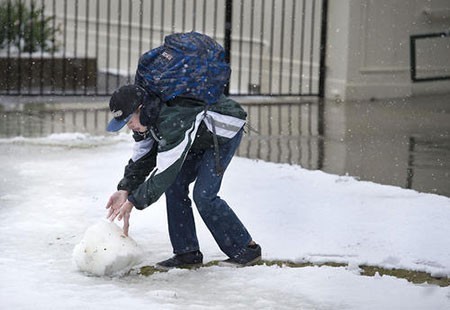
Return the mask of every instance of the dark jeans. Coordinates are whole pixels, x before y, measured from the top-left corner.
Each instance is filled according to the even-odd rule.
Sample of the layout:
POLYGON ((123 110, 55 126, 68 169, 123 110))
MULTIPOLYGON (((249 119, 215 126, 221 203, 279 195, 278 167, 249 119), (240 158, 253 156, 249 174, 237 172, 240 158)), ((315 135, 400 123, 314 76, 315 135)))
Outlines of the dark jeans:
MULTIPOLYGON (((193 191, 193 199, 203 220, 222 251, 230 257, 234 256, 252 240, 251 236, 233 211, 224 200, 217 195, 221 185, 223 174, 218 175, 216 171, 216 162, 214 148, 204 150, 191 150, 187 156, 180 172, 175 181, 166 192, 167 209, 170 239, 175 254, 179 254, 199 250, 191 201, 188 196, 190 184, 196 180, 193 191)), ((222 170, 226 169, 240 143, 242 136, 242 129, 238 134, 220 147, 219 151, 222 170)))

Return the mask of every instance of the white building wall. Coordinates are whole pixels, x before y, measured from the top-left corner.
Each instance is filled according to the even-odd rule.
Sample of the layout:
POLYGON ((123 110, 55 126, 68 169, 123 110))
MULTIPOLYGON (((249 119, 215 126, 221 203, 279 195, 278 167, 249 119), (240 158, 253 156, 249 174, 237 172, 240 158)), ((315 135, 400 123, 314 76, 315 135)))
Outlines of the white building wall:
MULTIPOLYGON (((410 67, 410 35, 448 31, 450 30, 450 0, 414 0, 408 1, 376 0, 329 0, 329 9, 328 38, 327 53, 327 78, 326 97, 331 98, 351 100, 360 99, 400 97, 430 93, 450 92, 450 80, 415 83, 411 82, 410 67)), ((450 75, 450 37, 437 39, 421 41, 417 48, 418 62, 418 73, 422 76, 435 76, 439 74, 450 75)))

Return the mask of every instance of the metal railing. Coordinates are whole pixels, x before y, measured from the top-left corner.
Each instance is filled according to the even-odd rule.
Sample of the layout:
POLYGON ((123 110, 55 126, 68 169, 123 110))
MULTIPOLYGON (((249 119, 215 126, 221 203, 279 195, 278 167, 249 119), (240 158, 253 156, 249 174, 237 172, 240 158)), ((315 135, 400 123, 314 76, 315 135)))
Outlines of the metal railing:
POLYGON ((0 6, 0 93, 8 95, 108 95, 121 84, 132 82, 139 55, 162 44, 165 35, 176 32, 197 31, 210 35, 225 47, 233 71, 228 93, 235 95, 269 95, 322 96, 324 87, 324 70, 327 0, 150 0, 2 0, 0 6))
POLYGON ((248 130, 238 150, 237 154, 243 157, 280 163, 297 164, 309 169, 321 169, 323 166, 324 155, 323 132, 323 102, 320 100, 312 102, 308 101, 297 103, 247 103, 243 105, 248 114, 248 121, 251 129, 248 130))

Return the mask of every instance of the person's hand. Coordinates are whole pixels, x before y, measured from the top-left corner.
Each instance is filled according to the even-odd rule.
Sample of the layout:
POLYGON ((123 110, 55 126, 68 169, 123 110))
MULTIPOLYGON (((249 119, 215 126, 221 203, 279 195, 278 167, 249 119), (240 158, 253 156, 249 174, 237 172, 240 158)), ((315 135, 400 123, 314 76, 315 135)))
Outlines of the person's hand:
POLYGON ((123 219, 124 223, 123 224, 123 232, 125 236, 128 236, 130 214, 134 206, 133 205, 130 201, 126 200, 118 209, 117 211, 112 212, 112 214, 107 218, 112 222, 117 218, 119 221, 123 219))
POLYGON ((118 219, 119 221, 123 219, 123 231, 125 236, 128 236, 130 214, 134 206, 133 205, 130 201, 127 200, 121 207, 120 210, 118 217, 118 219))
POLYGON ((121 207, 127 200, 128 196, 128 192, 124 190, 120 190, 111 195, 111 196, 106 206, 106 209, 109 209, 108 212, 107 218, 110 219, 113 215, 114 219, 119 213, 119 211, 121 207))

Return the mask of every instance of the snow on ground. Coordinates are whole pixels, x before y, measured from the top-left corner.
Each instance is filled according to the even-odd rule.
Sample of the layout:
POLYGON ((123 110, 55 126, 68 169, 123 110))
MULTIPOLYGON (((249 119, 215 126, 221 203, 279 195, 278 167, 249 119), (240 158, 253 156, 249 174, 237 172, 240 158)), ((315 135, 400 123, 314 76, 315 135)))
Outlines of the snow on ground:
MULTIPOLYGON (((5 309, 142 309, 411 309, 450 309, 450 288, 424 284, 418 285, 390 276, 367 277, 360 275, 357 266, 363 264, 423 271, 439 276, 450 276, 450 198, 359 181, 349 177, 332 175, 295 166, 235 158, 227 171, 221 193, 246 225, 255 240, 262 245, 264 258, 314 262, 347 262, 348 267, 314 267, 294 268, 270 266, 257 266, 238 269, 223 267, 206 267, 194 271, 175 270, 146 277, 134 275, 121 277, 95 277, 79 272, 72 261, 72 251, 82 238, 86 230, 106 216, 105 204, 122 175, 124 166, 131 154, 132 144, 129 135, 97 137, 79 134, 64 134, 41 138, 0 139, 0 306, 5 309)), ((166 225, 165 201, 163 197, 156 204, 143 211, 133 210, 130 234, 144 252, 142 265, 152 264, 172 255, 166 225)), ((201 220, 197 217, 198 234, 205 260, 225 259, 201 220)))

